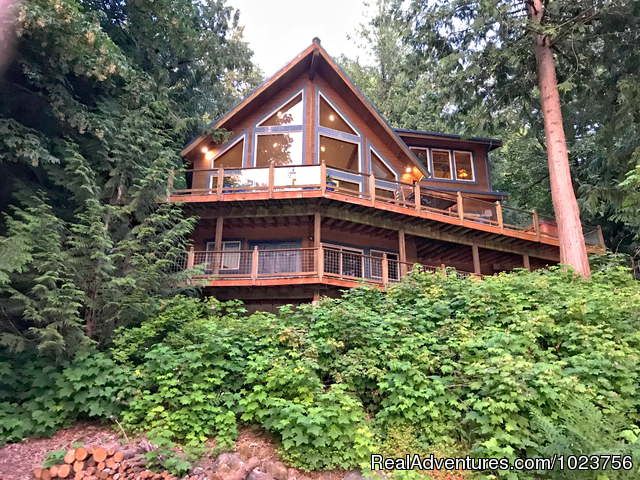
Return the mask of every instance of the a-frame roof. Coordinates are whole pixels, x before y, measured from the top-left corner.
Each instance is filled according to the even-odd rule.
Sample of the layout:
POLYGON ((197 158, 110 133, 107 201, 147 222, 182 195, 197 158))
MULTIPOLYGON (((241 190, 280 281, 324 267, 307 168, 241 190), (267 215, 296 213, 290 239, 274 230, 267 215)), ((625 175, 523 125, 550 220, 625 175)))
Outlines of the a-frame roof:
MULTIPOLYGON (((393 145, 398 156, 406 158, 426 176, 428 172, 406 144, 365 96, 354 84, 348 76, 336 63, 321 45, 319 39, 314 39, 311 44, 286 65, 218 119, 211 123, 209 128, 213 129, 224 128, 233 121, 259 107, 276 91, 303 73, 308 73, 311 79, 320 71, 331 84, 339 89, 347 96, 350 101, 357 102, 362 108, 369 120, 377 123, 393 145)), ((207 140, 206 136, 202 135, 189 143, 180 154, 185 156, 203 142, 207 140)))

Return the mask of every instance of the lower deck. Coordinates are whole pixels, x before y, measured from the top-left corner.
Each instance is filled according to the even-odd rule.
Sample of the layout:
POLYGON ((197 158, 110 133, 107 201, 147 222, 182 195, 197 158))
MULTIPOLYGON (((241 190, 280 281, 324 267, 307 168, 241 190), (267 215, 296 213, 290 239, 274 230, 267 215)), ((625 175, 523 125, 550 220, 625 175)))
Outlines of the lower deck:
POLYGON ((367 284, 381 288, 397 282, 415 267, 430 271, 454 270, 458 275, 469 276, 489 275, 518 268, 534 269, 557 263, 547 249, 539 251, 542 257, 536 256, 536 249, 517 251, 494 250, 476 243, 470 245, 409 233, 404 229, 391 229, 316 214, 251 217, 229 217, 201 218, 193 235, 193 243, 180 268, 197 269, 195 280, 209 293, 219 298, 236 298, 264 303, 265 299, 277 303, 278 298, 304 301, 342 289, 367 284))

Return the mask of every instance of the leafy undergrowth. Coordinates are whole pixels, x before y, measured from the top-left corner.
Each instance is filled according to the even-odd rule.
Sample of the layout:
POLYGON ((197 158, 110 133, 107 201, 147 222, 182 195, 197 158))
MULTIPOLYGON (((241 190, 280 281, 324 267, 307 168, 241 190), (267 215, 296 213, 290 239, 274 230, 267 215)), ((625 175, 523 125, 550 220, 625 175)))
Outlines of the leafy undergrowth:
MULTIPOLYGON (((34 431, 45 432, 83 416, 118 417, 126 428, 196 448, 212 436, 221 450, 232 446, 239 424, 256 424, 278 437, 281 455, 288 463, 308 470, 366 467, 371 452, 397 456, 412 453, 483 457, 534 457, 552 454, 622 453, 637 456, 640 357, 640 288, 623 269, 596 274, 588 282, 560 270, 505 274, 478 281, 417 271, 387 293, 365 289, 350 290, 340 299, 326 299, 316 305, 283 308, 278 314, 256 313, 247 317, 240 303, 179 297, 167 302, 161 314, 142 325, 117 332, 111 352, 76 357, 75 361, 40 375, 37 362, 18 363, 14 357, 3 363, 2 382, 11 377, 13 394, 2 393, 2 409, 17 413, 10 424, 0 423, 2 437, 12 440, 34 431)), ((603 472, 530 472, 484 472, 476 476, 507 478, 595 478, 603 472)), ((637 478, 638 471, 606 473, 606 479, 637 478)), ((411 477, 411 472, 395 475, 411 477)))

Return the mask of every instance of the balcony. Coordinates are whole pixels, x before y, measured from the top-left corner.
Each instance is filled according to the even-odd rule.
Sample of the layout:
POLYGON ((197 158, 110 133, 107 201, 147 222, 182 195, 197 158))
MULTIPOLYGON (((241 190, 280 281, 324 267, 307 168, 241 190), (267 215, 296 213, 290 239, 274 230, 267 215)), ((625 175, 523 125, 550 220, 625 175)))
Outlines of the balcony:
MULTIPOLYGON (((322 283, 344 287, 353 287, 363 283, 381 287, 398 282, 415 266, 428 271, 444 271, 444 266, 425 265, 416 263, 403 262, 388 258, 385 253, 380 256, 371 256, 347 251, 337 248, 324 246, 311 248, 261 250, 257 248, 251 250, 231 251, 189 251, 181 262, 175 265, 175 272, 187 269, 196 271, 193 281, 204 286, 262 286, 322 283)), ((455 271, 458 276, 472 276, 471 272, 455 271)))
MULTIPOLYGON (((327 198, 339 201, 423 218, 506 236, 558 246, 558 232, 554 218, 541 215, 534 211, 510 207, 500 202, 490 202, 474 198, 472 194, 457 192, 457 194, 438 191, 423 186, 377 178, 371 175, 319 165, 277 166, 272 163, 268 168, 216 169, 200 169, 184 171, 187 188, 174 188, 174 178, 169 179, 167 201, 184 203, 265 200, 270 199, 327 198)), ((605 248, 601 230, 596 227, 584 227, 585 243, 590 252, 602 252, 605 248)))

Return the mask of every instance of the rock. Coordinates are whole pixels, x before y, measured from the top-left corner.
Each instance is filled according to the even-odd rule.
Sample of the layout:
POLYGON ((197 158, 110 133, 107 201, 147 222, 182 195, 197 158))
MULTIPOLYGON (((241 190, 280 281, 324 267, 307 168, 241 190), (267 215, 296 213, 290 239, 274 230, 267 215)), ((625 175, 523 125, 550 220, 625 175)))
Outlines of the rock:
POLYGON ((356 470, 352 470, 345 475, 342 480, 364 480, 364 478, 360 471, 356 470))
POLYGON ((286 466, 282 462, 276 461, 271 462, 267 462, 263 469, 265 473, 267 473, 272 476, 276 480, 288 480, 288 470, 286 466))
POLYGON ((257 468, 254 468, 249 474, 246 479, 247 480, 274 480, 273 476, 266 472, 264 472, 257 468))
POLYGON ((216 459, 214 463, 214 469, 217 471, 221 469, 233 470, 237 470, 241 468, 244 463, 238 454, 234 453, 221 453, 216 459))

